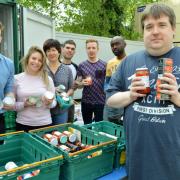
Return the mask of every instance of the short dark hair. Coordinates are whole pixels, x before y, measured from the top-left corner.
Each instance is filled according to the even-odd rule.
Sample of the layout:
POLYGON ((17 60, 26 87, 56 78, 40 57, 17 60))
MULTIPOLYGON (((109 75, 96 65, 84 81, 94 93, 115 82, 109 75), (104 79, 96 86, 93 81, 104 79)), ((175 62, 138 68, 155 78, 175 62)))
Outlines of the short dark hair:
POLYGON ((2 23, 0 21, 0 29, 2 32, 4 28, 2 23))
POLYGON ((44 42, 43 47, 43 49, 46 54, 46 51, 53 47, 56 48, 59 53, 61 53, 61 45, 59 41, 55 39, 48 39, 44 42))
POLYGON ((111 39, 110 44, 111 46, 113 43, 122 42, 126 47, 126 43, 123 37, 121 36, 115 36, 111 39))
POLYGON ((65 47, 66 44, 71 44, 75 46, 76 48, 76 44, 74 40, 67 40, 63 43, 63 47, 65 47))
POLYGON ((151 6, 146 8, 142 16, 141 21, 141 27, 144 31, 144 22, 147 18, 151 16, 155 18, 156 19, 158 19, 163 15, 167 16, 169 19, 169 21, 172 27, 176 27, 176 17, 173 9, 168 6, 164 4, 160 4, 156 3, 151 6))

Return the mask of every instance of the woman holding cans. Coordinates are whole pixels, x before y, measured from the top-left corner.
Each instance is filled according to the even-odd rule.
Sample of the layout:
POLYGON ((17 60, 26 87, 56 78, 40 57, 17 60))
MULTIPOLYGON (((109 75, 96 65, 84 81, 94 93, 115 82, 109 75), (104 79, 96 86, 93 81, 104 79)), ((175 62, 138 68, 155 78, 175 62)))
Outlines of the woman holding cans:
MULTIPOLYGON (((59 89, 63 89, 59 87, 65 86, 64 90, 63 97, 65 101, 67 96, 68 99, 73 93, 73 77, 71 69, 65 65, 60 62, 61 49, 61 45, 59 41, 54 39, 49 39, 44 42, 43 48, 48 60, 48 72, 49 74, 52 78, 54 82, 56 89, 57 94, 58 93, 59 89)), ((51 109, 51 114, 53 122, 54 125, 59 124, 66 123, 68 119, 68 108, 63 109, 61 105, 58 103, 55 108, 51 109)))
POLYGON ((16 126, 17 130, 23 130, 27 131, 38 128, 51 125, 52 121, 50 112, 50 108, 55 107, 56 103, 54 96, 55 96, 55 88, 52 79, 48 75, 46 68, 46 59, 44 54, 42 50, 38 47, 32 46, 29 50, 27 54, 21 61, 24 72, 21 73, 15 76, 15 80, 14 91, 16 98, 15 110, 17 111, 16 126))

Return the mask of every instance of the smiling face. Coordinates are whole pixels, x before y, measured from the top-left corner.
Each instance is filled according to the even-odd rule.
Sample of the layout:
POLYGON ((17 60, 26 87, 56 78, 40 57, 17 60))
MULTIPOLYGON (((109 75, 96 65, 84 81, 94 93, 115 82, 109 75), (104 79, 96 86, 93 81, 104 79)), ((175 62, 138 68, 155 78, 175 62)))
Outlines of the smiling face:
POLYGON ((49 48, 46 52, 46 55, 50 63, 51 61, 52 63, 55 62, 59 61, 59 58, 60 54, 56 48, 54 47, 49 48))
POLYGON ((169 21, 169 18, 166 16, 162 14, 160 17, 161 18, 155 18, 151 16, 150 16, 144 20, 144 40, 145 46, 147 50, 151 55, 156 56, 160 56, 166 53, 172 48, 173 42, 173 38, 175 34, 175 27, 172 27, 169 21))
POLYGON ((41 70, 43 63, 42 54, 41 54, 38 52, 33 52, 30 56, 28 60, 27 69, 29 73, 34 75, 38 74, 41 70))

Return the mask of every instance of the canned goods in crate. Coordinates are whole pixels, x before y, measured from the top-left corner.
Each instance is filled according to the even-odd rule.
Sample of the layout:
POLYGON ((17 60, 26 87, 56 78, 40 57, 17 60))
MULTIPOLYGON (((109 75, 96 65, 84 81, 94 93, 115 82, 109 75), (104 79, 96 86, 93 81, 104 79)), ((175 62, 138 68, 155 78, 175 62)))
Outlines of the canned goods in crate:
POLYGON ((56 146, 58 145, 58 142, 57 137, 54 136, 50 134, 45 134, 43 137, 44 139, 53 145, 56 146))
POLYGON ((74 143, 76 140, 77 139, 75 134, 72 133, 68 131, 64 131, 63 134, 64 134, 68 137, 68 141, 72 143, 74 143))
POLYGON ((64 144, 67 142, 67 136, 64 134, 58 131, 54 131, 53 130, 52 135, 56 136, 59 142, 59 143, 64 144))

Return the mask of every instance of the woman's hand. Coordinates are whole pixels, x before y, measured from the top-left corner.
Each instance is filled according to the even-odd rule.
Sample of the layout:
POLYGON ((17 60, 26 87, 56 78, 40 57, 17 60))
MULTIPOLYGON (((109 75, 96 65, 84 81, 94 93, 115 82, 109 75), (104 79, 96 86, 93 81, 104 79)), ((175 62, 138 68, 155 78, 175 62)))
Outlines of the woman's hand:
POLYGON ((36 105, 35 101, 34 103, 33 103, 28 100, 30 99, 26 99, 24 103, 24 107, 35 107, 36 105))
POLYGON ((51 103, 52 105, 52 103, 54 99, 55 98, 49 99, 44 96, 43 95, 42 100, 43 104, 47 106, 49 106, 51 103))

